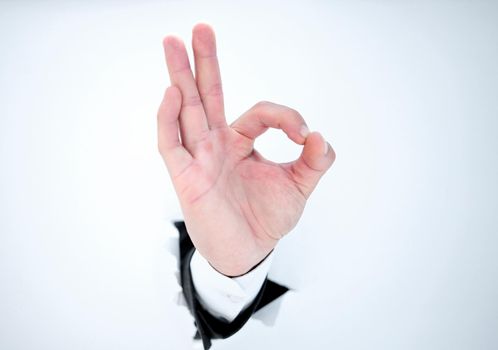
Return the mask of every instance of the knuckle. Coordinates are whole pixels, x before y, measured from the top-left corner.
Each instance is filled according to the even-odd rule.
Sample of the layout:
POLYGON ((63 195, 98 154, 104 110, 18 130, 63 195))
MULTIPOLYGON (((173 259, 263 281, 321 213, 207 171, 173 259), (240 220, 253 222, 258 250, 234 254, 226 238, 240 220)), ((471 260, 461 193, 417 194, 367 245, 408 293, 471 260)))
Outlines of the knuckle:
POLYGON ((304 121, 304 119, 300 113, 296 110, 292 108, 288 107, 287 106, 289 114, 294 118, 299 121, 304 121))
POLYGON ((220 83, 215 83, 210 86, 205 90, 202 93, 201 91, 201 95, 205 96, 209 96, 214 97, 223 96, 223 91, 222 84, 220 83))
POLYGON ((272 104, 271 102, 264 100, 257 102, 254 107, 257 108, 265 108, 271 106, 272 104))
POLYGON ((202 101, 199 95, 195 94, 196 95, 192 95, 184 97, 183 102, 183 107, 192 107, 202 105, 202 101))

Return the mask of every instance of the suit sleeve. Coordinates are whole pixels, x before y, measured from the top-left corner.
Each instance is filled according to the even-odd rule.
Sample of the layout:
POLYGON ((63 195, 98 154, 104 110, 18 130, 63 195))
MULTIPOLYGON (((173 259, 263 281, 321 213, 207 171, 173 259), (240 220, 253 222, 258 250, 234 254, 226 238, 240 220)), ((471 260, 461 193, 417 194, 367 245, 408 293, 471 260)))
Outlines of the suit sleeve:
POLYGON ((206 307, 206 300, 202 300, 195 288, 190 266, 193 256, 196 251, 186 229, 185 223, 181 221, 173 223, 179 232, 179 260, 180 282, 187 306, 194 319, 194 323, 197 329, 194 338, 202 341, 205 350, 211 348, 211 339, 224 339, 229 337, 239 331, 254 313, 282 295, 289 290, 286 287, 271 281, 265 276, 261 287, 250 304, 244 306, 243 310, 234 318, 227 319, 208 311, 209 307, 206 307))
POLYGON ((259 292, 266 278, 270 268, 273 256, 273 252, 268 255, 265 259, 250 271, 240 276, 234 277, 230 277, 223 274, 214 269, 208 261, 196 250, 193 254, 190 264, 190 271, 194 288, 197 294, 197 298, 202 306, 211 314, 219 318, 232 322, 240 312, 250 305, 254 300, 259 292))

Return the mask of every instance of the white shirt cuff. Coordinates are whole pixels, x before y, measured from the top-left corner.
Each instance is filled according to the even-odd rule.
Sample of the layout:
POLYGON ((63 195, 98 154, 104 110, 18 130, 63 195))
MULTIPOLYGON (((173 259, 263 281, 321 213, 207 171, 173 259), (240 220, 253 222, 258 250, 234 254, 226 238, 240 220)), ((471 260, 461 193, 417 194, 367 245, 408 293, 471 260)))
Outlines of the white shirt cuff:
POLYGON ((251 271, 239 277, 230 278, 216 271, 202 255, 196 250, 193 255, 190 264, 192 280, 202 306, 215 317, 222 318, 230 322, 234 320, 240 312, 250 305, 257 295, 260 290, 269 270, 273 256, 273 252, 270 253, 263 262, 251 271))

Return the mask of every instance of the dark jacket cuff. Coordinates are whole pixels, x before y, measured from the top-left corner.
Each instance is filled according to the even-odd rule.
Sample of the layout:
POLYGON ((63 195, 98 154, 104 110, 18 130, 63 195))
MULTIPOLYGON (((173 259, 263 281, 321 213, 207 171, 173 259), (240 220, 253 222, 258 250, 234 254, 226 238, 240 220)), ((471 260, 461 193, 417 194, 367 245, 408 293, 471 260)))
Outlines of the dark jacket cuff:
POLYGON ((184 221, 178 221, 173 223, 179 232, 180 260, 179 258, 180 282, 187 306, 194 319, 194 323, 197 329, 194 339, 201 339, 205 350, 211 348, 211 339, 224 339, 229 337, 239 331, 254 313, 282 295, 290 289, 286 287, 278 284, 266 278, 258 294, 252 303, 244 310, 231 322, 217 318, 204 309, 199 300, 193 284, 190 268, 190 262, 195 249, 186 229, 184 221))

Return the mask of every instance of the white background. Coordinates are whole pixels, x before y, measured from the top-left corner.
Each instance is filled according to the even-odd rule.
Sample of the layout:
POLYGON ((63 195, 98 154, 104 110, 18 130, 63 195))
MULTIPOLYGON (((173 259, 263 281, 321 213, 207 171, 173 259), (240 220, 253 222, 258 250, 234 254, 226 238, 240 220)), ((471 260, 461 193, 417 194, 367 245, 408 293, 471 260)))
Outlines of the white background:
MULTIPOLYGON (((177 33, 189 44, 191 28, 198 21, 210 22, 216 30, 229 122, 260 100, 269 100, 298 109, 313 130, 321 131, 337 152, 337 161, 311 198, 299 226, 279 245, 270 276, 295 290, 284 297, 274 328, 253 319, 234 337, 215 344, 215 349, 490 349, 498 348, 498 200, 498 83, 498 7, 496 2, 460 1, 355 1, 265 2, 113 1, 93 2, 39 1, 0 2, 0 349, 190 349, 194 326, 188 311, 171 302, 178 289, 174 278, 175 260, 167 253, 172 232, 169 219, 182 217, 171 184, 156 148, 156 110, 168 81, 160 39, 167 33, 177 33)), ((256 145, 270 160, 287 161, 297 156, 300 150, 277 131, 264 135, 256 145)))

